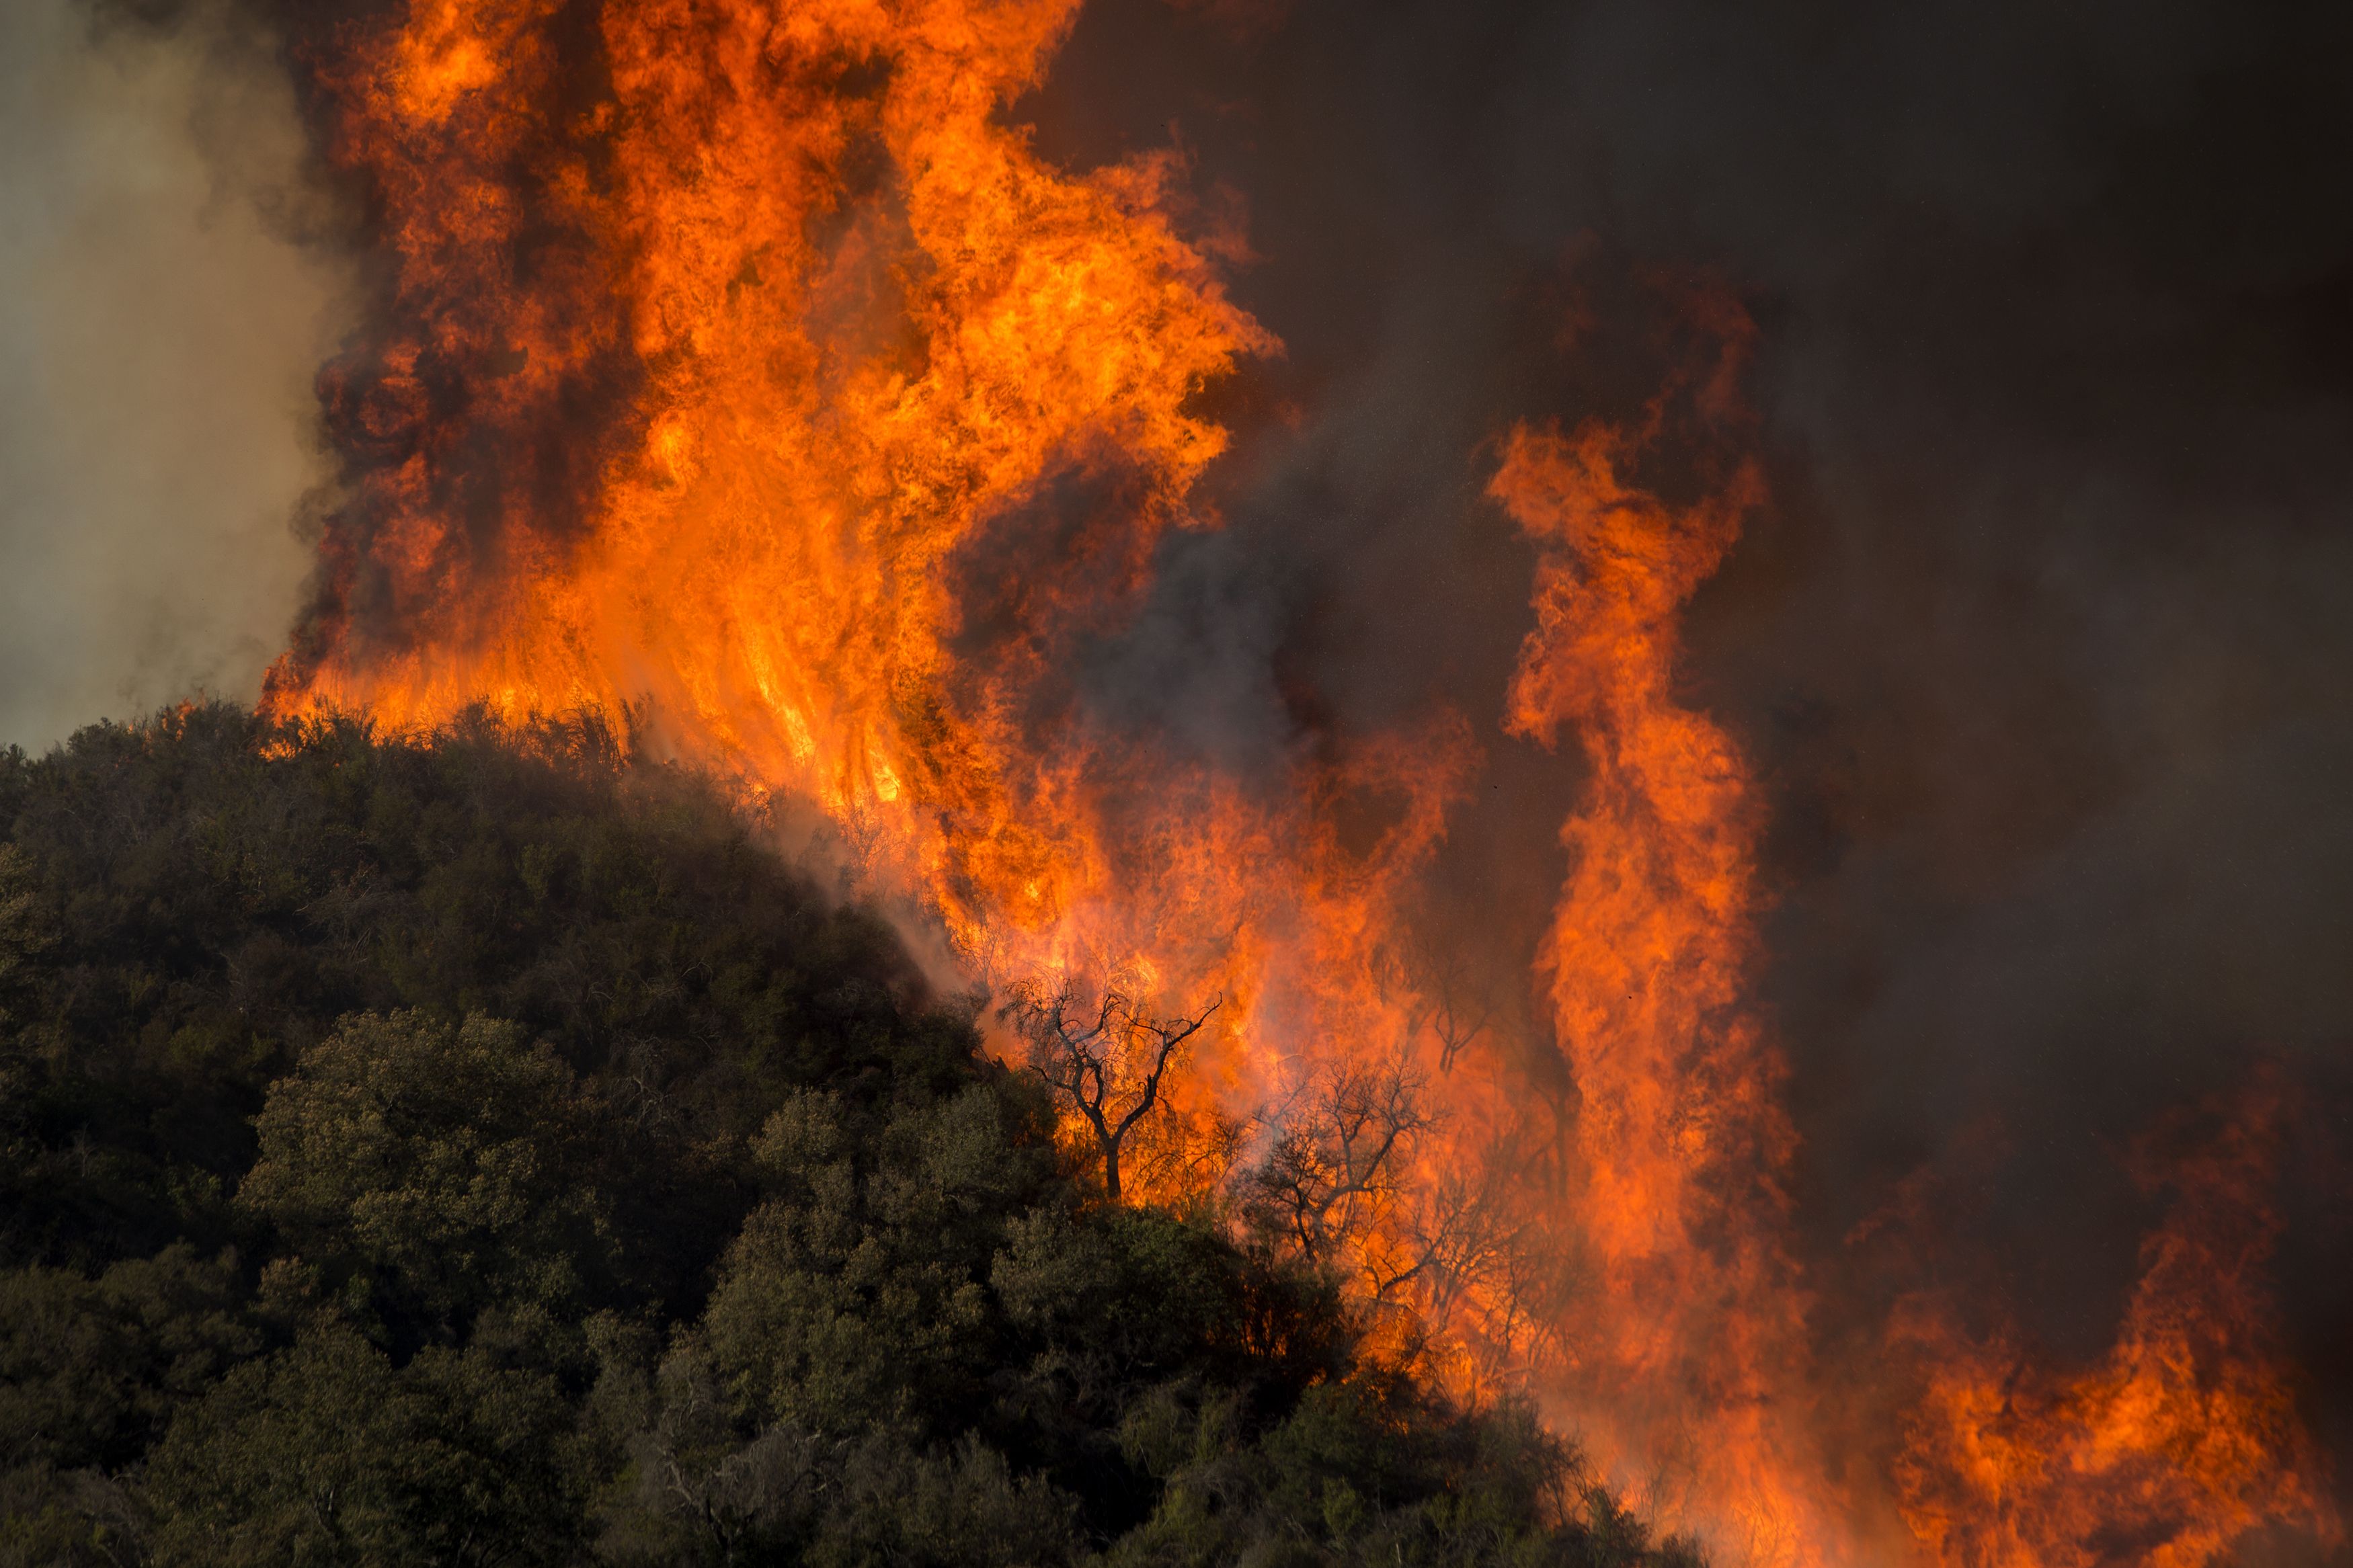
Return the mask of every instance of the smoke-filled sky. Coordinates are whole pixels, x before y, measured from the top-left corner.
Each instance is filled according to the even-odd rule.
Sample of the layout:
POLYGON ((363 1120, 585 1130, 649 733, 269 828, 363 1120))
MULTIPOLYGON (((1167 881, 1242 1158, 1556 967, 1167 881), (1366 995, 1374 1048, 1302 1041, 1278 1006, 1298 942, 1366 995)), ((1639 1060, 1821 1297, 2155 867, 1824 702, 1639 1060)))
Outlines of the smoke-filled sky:
POLYGON ((284 645, 308 562, 292 526, 301 497, 325 476, 311 442, 312 372, 332 344, 340 266, 294 240, 305 220, 302 136, 283 70, 245 34, 215 18, 166 37, 128 27, 98 28, 92 10, 71 0, 14 0, 0 8, 0 742, 40 750, 97 717, 131 717, 199 690, 250 700, 264 667, 284 645))
MULTIPOLYGON (((1710 271, 1743 295, 1762 328, 1752 386, 1775 496, 1693 612, 1691 686, 1758 757, 1772 802, 1768 1000, 1794 1063, 1804 1218, 1819 1270, 1856 1268, 1841 1240, 1913 1173, 1932 1171, 2031 1327, 2064 1353, 2097 1353, 2151 1209, 2125 1174, 2135 1138, 2275 1054, 2312 1089, 2286 1260, 2293 1321, 2316 1391, 2348 1379, 2345 1065, 2353 1044, 2353 15, 2340 7, 2196 4, 1366 5, 1308 0, 1235 26, 1145 4, 1091 10, 1032 110, 1046 150, 1083 163, 1179 135, 1202 177, 1240 192, 1259 259, 1235 290, 1288 344, 1267 399, 1298 401, 1304 424, 1240 485, 1228 533, 1176 542, 1155 609, 1123 660, 1177 728, 1229 737, 1279 728, 1286 659, 1370 717, 1434 684, 1487 714, 1525 627, 1525 560, 1476 494, 1505 422, 1612 401, 1607 365, 1561 383, 1546 311, 1583 294, 1595 360, 1644 271, 1710 271), (1428 570, 1438 533, 1455 569, 1428 570)), ((1558 874, 1495 861, 1469 880, 1500 903, 1544 899, 1558 874)), ((1541 763, 1499 754, 1503 787, 1541 763)))
MULTIPOLYGON (((1750 395, 1773 496, 1690 616, 1690 689, 1751 749, 1772 805, 1766 998, 1793 1062, 1803 1219, 1818 1271, 1857 1267, 1842 1241, 1905 1177, 1932 1172, 2036 1332, 2077 1355, 2103 1343, 2150 1208, 2123 1173, 2135 1137, 2276 1056, 2306 1089, 2286 1270, 2293 1327, 2326 1423, 2353 1377, 2344 1161, 2353 1009, 2353 10, 2157 0, 2100 5, 1298 0, 1288 6, 1094 0, 1043 88, 1018 106, 1049 156, 1084 167, 1177 139, 1207 214, 1238 213, 1255 255, 1233 291, 1287 346, 1227 392, 1239 449, 1211 487, 1228 526, 1169 542, 1152 604, 1083 678, 1099 706, 1243 765, 1290 742, 1307 699, 1366 726, 1447 700, 1473 716, 1493 750, 1492 816, 1558 809, 1576 766, 1495 734, 1496 709, 1527 618, 1528 553, 1481 495, 1496 433, 1514 418, 1623 412, 1655 379, 1662 291, 1705 275, 1745 299, 1760 327, 1750 395)), ((311 484, 308 377, 333 338, 343 264, 306 245, 299 136, 285 80, 219 26, 106 35, 69 0, 13 0, 0 29, 0 741, 44 746, 78 723, 206 688, 247 697, 295 615, 305 555, 292 525, 311 484)), ((1449 852, 1458 910, 1534 929, 1561 869, 1492 850, 1473 820, 1449 852)))

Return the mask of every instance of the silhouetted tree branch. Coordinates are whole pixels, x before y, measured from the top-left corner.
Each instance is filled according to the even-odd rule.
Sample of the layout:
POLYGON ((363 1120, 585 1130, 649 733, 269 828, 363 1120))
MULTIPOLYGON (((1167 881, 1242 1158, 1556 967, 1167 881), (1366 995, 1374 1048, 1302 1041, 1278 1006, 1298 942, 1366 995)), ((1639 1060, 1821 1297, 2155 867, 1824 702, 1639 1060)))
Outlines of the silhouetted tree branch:
POLYGON ((1400 1064, 1374 1067, 1344 1066, 1319 1079, 1307 1095, 1282 1118, 1285 1125, 1264 1163, 1250 1175, 1245 1210, 1261 1229, 1272 1232, 1311 1261, 1325 1262, 1388 1207, 1396 1194, 1398 1163, 1402 1142, 1435 1122, 1419 1105, 1419 1082, 1400 1064))
POLYGON ((1472 972, 1458 945, 1426 936, 1418 936, 1410 944, 1409 956, 1424 1004, 1419 1021, 1426 1022, 1440 1044, 1440 1070, 1450 1072, 1459 1054, 1487 1031, 1495 1012, 1492 996, 1472 972))
POLYGON ((1120 990, 1106 989, 1097 1005, 1087 1007, 1067 985, 1050 995, 1019 989, 1003 1011, 1030 1043, 1030 1069, 1080 1112, 1093 1132, 1102 1159, 1106 1194, 1115 1203, 1122 1195, 1120 1152, 1129 1133, 1159 1102, 1164 1077, 1183 1047, 1222 1005, 1222 997, 1197 1016, 1155 1018, 1120 990))

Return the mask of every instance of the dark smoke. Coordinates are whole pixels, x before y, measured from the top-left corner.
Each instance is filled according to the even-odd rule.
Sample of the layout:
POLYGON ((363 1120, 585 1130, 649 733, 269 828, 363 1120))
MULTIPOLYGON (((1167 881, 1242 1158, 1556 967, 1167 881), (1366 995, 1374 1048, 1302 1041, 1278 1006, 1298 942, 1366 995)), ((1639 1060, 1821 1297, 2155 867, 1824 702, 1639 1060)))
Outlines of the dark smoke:
POLYGON ((1340 722, 1373 723, 1419 700, 1449 700, 1481 721, 1512 805, 1465 826, 1451 870, 1496 929, 1525 931, 1549 897, 1520 813, 1556 815, 1567 770, 1497 736, 1494 713, 1525 617, 1525 563, 1476 494, 1482 441, 1518 416, 1619 415, 1641 395, 1644 271, 1704 268, 1739 291, 1763 328, 1751 386, 1776 497, 1693 614, 1692 688, 1747 740, 1772 795, 1768 1000, 1795 1065, 1806 1244, 1817 1278, 1871 1277, 1881 1265, 1843 1239, 1911 1175, 1941 1182, 2027 1329, 2062 1356, 2097 1355, 2154 1210, 2125 1173, 2137 1135, 2277 1058, 2301 1088, 2283 1277, 2312 1416, 2338 1454, 2353 1453, 2346 1145, 2353 1014, 2353 211, 2341 194, 2353 156, 2352 15, 2322 6, 1768 4, 1387 5, 1301 3, 1255 28, 1138 3, 1092 8, 1032 110, 1054 154, 1083 165, 1180 136, 1201 175, 1244 192, 1258 262, 1236 290, 1288 343, 1261 398, 1305 409, 1304 430, 1245 458, 1228 535, 1176 542, 1156 604, 1113 668, 1145 674, 1180 734, 1223 712, 1231 736, 1261 734, 1303 667, 1340 722))

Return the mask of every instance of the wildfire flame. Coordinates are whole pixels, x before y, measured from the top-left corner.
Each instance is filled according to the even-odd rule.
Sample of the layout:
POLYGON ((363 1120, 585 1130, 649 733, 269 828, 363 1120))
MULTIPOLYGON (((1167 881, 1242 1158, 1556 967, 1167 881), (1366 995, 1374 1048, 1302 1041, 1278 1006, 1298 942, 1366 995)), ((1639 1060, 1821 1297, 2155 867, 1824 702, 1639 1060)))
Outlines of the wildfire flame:
MULTIPOLYGON (((1805 1284, 1788 1252, 1781 1058, 1744 996, 1755 949, 1757 789, 1734 738, 1675 694, 1678 615, 1764 497, 1757 468, 1732 460, 1699 501, 1674 507, 1633 479, 1675 407, 1730 424, 1747 323, 1724 300, 1691 307, 1721 350, 1702 378, 1669 386, 1638 426, 1512 429, 1489 492, 1538 548, 1535 618, 1504 712, 1509 736, 1582 745, 1588 774, 1561 834, 1572 865, 1534 976, 1578 1099, 1535 1095, 1511 1051, 1474 1048, 1409 940, 1417 886, 1482 762, 1468 719, 1439 712, 1411 733, 1319 736, 1271 779, 1234 777, 1094 719, 1068 678, 1077 647, 1134 608, 1166 530, 1204 526, 1196 482, 1228 443, 1198 395, 1276 339, 1224 295, 1213 245, 1173 219, 1182 163, 1165 153, 1080 176, 1049 165, 1002 116, 1068 34, 1079 0, 407 0, 311 58, 332 160, 368 191, 389 255, 378 333, 327 369, 321 386, 345 484, 322 541, 319 601, 264 696, 281 717, 358 710, 389 729, 427 730, 465 710, 623 712, 681 755, 820 811, 871 886, 921 908, 971 973, 994 984, 1092 977, 1166 1014, 1223 998, 1171 1103, 1177 1148, 1127 1187, 1166 1197, 1201 1182, 1201 1153, 1271 1107, 1321 1105, 1326 1133, 1278 1147, 1300 1244, 1438 1329, 1442 1367, 1467 1391, 1526 1381, 1578 1424, 1612 1479, 1653 1489, 1654 1505, 1758 1563, 1862 1561, 1883 1496, 1831 1485, 1814 1437, 1805 1284)), ((2083 1384, 2024 1401, 2007 1352, 1947 1344, 1894 1477, 1922 1563, 2108 1562, 2083 1542, 2170 1510, 2164 1563, 2210 1562, 2251 1525, 2320 1515, 2278 1375, 2216 1351, 2260 1321, 2252 1251, 2180 1236, 2154 1248, 2113 1364, 2083 1384)), ((2248 1204, 2229 1159, 2207 1173, 2248 1204)))
POLYGON ((2286 1371, 2263 1331, 2269 1311, 2262 1269, 2281 1228, 2267 1199, 2283 1110, 2274 1083, 2252 1091, 2216 1142, 2162 1176, 2178 1192, 2170 1215, 2141 1246, 2141 1269, 2117 1341, 2102 1365, 2069 1380, 2031 1364, 2006 1337, 1978 1342, 1958 1331, 1940 1301, 1915 1298, 1899 1316, 1895 1333, 1926 1363, 1926 1394, 1914 1412, 1898 1469, 1904 1513, 1926 1561, 1947 1568, 2086 1568, 2123 1562, 2181 1568, 2215 1562, 2248 1530, 2278 1521, 2302 1524, 2324 1542, 2340 1539, 2337 1519, 2312 1486, 2318 1464, 2295 1413, 2286 1371))
MULTIPOLYGON (((1781 1175, 1795 1142, 1775 1096, 1782 1064, 1742 1005, 1752 945, 1754 804, 1748 768, 1730 735, 1674 699, 1678 611, 1729 550, 1762 490, 1757 468, 1740 462, 1715 491, 1681 510, 1628 482, 1621 472, 1658 434, 1672 386, 1641 428, 1513 429, 1489 492, 1538 544, 1535 616, 1509 698, 1507 727, 1548 745, 1564 727, 1580 734, 1591 770, 1585 805, 1561 829, 1572 868, 1538 963, 1583 1101, 1574 1129, 1576 1228, 1603 1285, 1575 1320, 1572 1342, 1592 1421, 1620 1429, 1616 1441, 1655 1469, 1675 1464, 1670 1447, 1688 1448, 1695 1484, 1734 1505, 1736 1540, 1757 1561, 1796 1561, 1800 1546, 1827 1539, 1825 1508, 1804 1455, 1805 1430, 1788 1424, 1786 1369, 1803 1363, 1803 1298, 1781 1246, 1781 1175)), ((1726 412, 1746 334, 1745 320, 1715 303, 1723 353, 1698 401, 1719 418, 1726 412)))

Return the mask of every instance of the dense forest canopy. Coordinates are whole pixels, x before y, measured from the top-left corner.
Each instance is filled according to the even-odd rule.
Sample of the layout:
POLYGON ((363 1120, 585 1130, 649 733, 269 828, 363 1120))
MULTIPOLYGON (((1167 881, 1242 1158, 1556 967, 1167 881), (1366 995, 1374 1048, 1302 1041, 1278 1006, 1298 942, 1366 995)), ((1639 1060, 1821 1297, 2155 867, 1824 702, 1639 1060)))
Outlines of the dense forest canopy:
POLYGON ((0 1564, 1465 1563, 1632 1564, 1681 1559, 1585 1480, 1572 1452, 1511 1401, 1467 1411, 1436 1394, 1409 1354, 1368 1352, 1365 1319, 1326 1276, 1232 1216, 1122 1205, 1056 1138, 1050 1089, 982 1054, 969 1007, 941 1006, 879 919, 830 902, 763 847, 710 784, 637 759, 597 726, 463 727, 427 742, 381 740, 356 723, 287 729, 215 705, 85 731, 50 756, 0 758, 0 1564))

